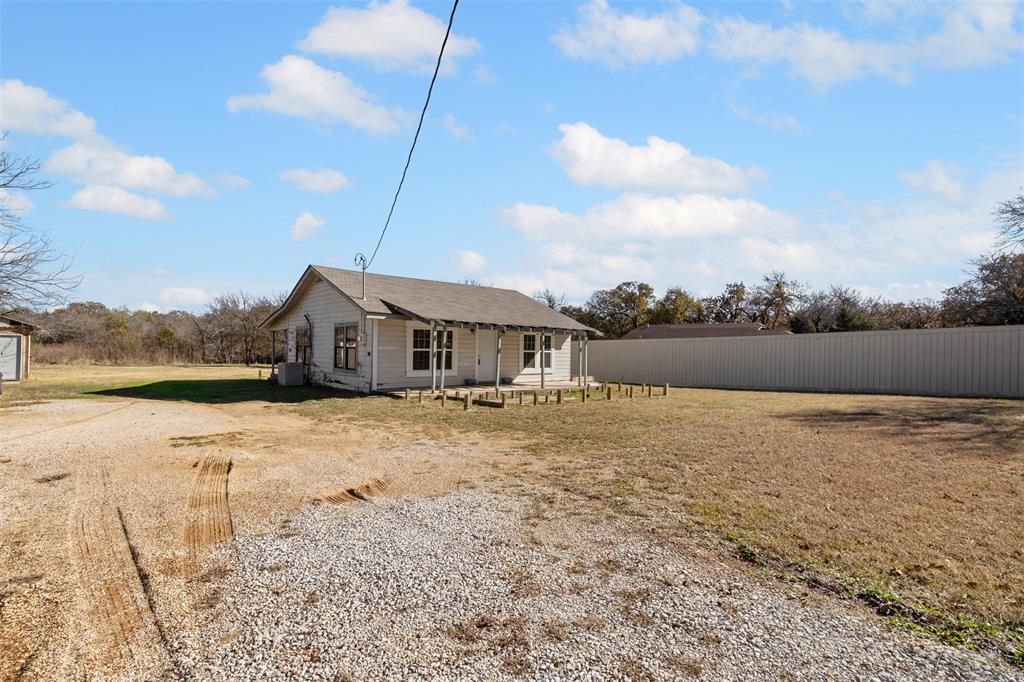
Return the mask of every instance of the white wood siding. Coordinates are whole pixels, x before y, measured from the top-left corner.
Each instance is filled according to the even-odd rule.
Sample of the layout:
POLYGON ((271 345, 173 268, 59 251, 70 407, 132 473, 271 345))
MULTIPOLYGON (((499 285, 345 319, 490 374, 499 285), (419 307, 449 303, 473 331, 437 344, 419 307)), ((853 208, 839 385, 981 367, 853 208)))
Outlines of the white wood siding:
POLYGON ((295 361, 296 330, 307 326, 306 313, 312 320, 312 374, 316 382, 361 391, 368 391, 371 367, 371 339, 365 319, 361 311, 329 284, 317 279, 300 294, 292 309, 274 325, 280 339, 282 330, 287 330, 287 361, 295 361), (334 369, 334 325, 352 323, 359 325, 357 372, 339 370, 334 369))
POLYGON ((833 333, 733 338, 590 341, 588 371, 599 380, 714 388, 1024 398, 1024 325, 923 330, 833 333))

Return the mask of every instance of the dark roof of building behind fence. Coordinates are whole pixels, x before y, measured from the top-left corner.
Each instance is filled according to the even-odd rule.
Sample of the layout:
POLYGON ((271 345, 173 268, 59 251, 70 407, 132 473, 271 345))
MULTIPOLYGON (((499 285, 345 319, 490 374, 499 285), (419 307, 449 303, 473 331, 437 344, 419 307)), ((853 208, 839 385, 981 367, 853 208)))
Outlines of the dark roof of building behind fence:
POLYGON ((321 277, 368 314, 399 314, 423 320, 466 325, 488 325, 559 331, 596 331, 518 291, 493 287, 366 273, 366 299, 362 299, 362 272, 311 265, 284 304, 263 323, 269 323, 290 306, 306 275, 311 273, 321 277))
POLYGON ((16 319, 6 315, 0 315, 0 327, 20 327, 28 329, 30 331, 38 329, 38 326, 21 320, 16 319))
POLYGON ((688 338, 707 338, 790 334, 787 330, 777 329, 770 329, 765 325, 758 323, 694 323, 692 324, 677 324, 645 325, 632 330, 623 338, 628 340, 647 339, 688 338))

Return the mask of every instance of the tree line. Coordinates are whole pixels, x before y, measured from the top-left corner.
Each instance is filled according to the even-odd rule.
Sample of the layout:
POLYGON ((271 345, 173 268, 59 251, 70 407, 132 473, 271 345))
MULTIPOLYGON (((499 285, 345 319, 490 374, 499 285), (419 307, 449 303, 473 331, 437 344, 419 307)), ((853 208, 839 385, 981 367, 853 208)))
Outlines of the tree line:
MULTIPOLYGON (((62 364, 90 363, 111 364, 201 364, 214 363, 241 364, 268 363, 271 358, 271 338, 269 332, 258 325, 283 302, 284 296, 264 297, 238 292, 218 296, 200 313, 173 311, 164 313, 106 306, 96 302, 72 303, 47 312, 36 312, 26 309, 12 311, 11 315, 40 326, 34 337, 33 358, 35 362, 62 364)), ((279 346, 277 352, 279 360, 283 349, 279 346)))
POLYGON ((722 323, 750 322, 798 333, 912 329, 990 325, 1024 324, 1024 253, 1011 252, 994 252, 971 261, 972 270, 964 282, 945 290, 939 301, 926 299, 897 302, 866 296, 849 286, 833 285, 824 289, 814 289, 789 278, 782 272, 771 272, 752 287, 740 282, 727 284, 721 294, 699 297, 680 287, 670 287, 660 298, 650 284, 636 281, 624 282, 613 288, 597 290, 581 305, 566 304, 564 298, 548 290, 535 294, 537 299, 567 315, 602 332, 608 338, 620 338, 636 328, 648 324, 722 323))

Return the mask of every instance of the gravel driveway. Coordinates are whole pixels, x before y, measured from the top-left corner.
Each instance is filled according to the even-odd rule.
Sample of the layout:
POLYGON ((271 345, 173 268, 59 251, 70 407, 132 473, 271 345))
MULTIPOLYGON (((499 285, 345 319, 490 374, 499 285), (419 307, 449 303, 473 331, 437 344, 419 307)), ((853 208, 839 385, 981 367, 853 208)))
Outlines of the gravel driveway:
POLYGON ((519 504, 481 492, 462 492, 430 499, 376 499, 369 503, 310 506, 285 522, 277 534, 236 537, 235 572, 216 585, 217 599, 210 609, 208 625, 173 638, 172 646, 201 679, 518 679, 761 679, 968 680, 1013 679, 1014 672, 996 660, 886 631, 867 618, 836 605, 802 603, 800 592, 763 584, 703 557, 689 557, 654 546, 613 526, 575 528, 568 522, 544 530, 523 522, 519 504))

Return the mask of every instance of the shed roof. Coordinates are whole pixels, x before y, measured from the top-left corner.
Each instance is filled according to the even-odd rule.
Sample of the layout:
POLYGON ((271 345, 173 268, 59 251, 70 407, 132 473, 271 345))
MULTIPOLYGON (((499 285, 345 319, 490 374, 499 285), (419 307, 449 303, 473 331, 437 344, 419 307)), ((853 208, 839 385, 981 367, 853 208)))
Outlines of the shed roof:
POLYGON ((264 326, 271 324, 297 301, 297 294, 309 277, 321 277, 366 314, 379 315, 397 314, 423 321, 460 326, 504 327, 558 331, 597 331, 515 290, 371 273, 366 273, 366 296, 364 300, 362 289, 362 273, 358 271, 310 265, 283 305, 263 322, 264 326))
POLYGON ((18 327, 25 328, 31 331, 38 329, 38 326, 6 315, 0 315, 0 327, 18 327))
POLYGON ((772 335, 788 334, 790 332, 779 329, 771 329, 760 323, 752 322, 750 323, 703 323, 647 325, 634 329, 622 338, 630 340, 647 339, 683 338, 704 338, 772 335))

